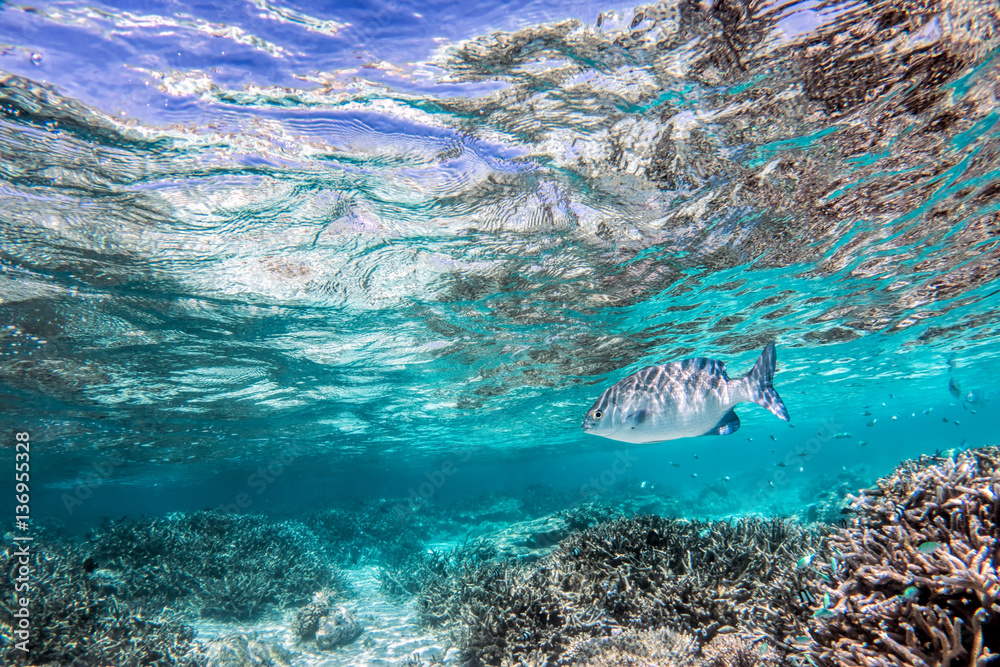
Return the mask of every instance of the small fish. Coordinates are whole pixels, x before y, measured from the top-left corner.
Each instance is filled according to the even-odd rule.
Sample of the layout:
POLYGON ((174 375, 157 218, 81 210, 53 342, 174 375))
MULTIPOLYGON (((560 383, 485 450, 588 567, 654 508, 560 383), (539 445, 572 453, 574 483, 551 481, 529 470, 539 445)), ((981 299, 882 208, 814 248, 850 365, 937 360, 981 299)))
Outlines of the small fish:
POLYGON ((775 464, 778 467, 783 467, 781 468, 787 467, 788 464, 786 462, 782 461, 775 464))
POLYGON ((906 600, 913 601, 917 600, 919 598, 920 590, 915 586, 907 587, 901 597, 906 600))
POLYGON ((723 362, 706 358, 696 358, 645 368, 625 378, 604 391, 586 414, 582 427, 585 432, 629 443, 650 443, 704 435, 727 435, 736 431, 741 423, 733 408, 742 402, 755 402, 785 421, 789 420, 787 409, 772 384, 776 361, 774 342, 765 347, 753 368, 746 377, 730 381, 723 362))
POLYGON ((853 437, 853 435, 849 432, 841 432, 834 435, 835 439, 849 439, 853 437))
POLYGON ((941 543, 930 541, 921 543, 916 550, 923 554, 928 554, 932 553, 943 546, 941 543))
POLYGON ((736 628, 730 625, 719 627, 716 633, 721 634, 731 634, 737 632, 736 628))
POLYGON ((698 454, 694 454, 693 457, 694 459, 698 459, 699 458, 698 454))
POLYGON ((863 440, 859 440, 858 442, 858 446, 863 447, 867 446, 867 441, 863 440))
POLYGON ((943 417, 942 420, 943 422, 947 423, 949 421, 947 417, 943 417))
POLYGON ((772 435, 770 435, 770 438, 773 440, 771 441, 776 441, 776 436, 772 435))
POLYGON ((807 457, 811 455, 807 452, 804 451, 799 453, 798 452, 797 456, 802 457, 807 457))
POLYGON ((796 566, 798 569, 802 569, 808 567, 811 563, 814 557, 813 553, 801 558, 797 560, 796 566))
POLYGON ((693 478, 697 478, 698 477, 697 473, 691 473, 691 477, 693 478))
POLYGON ((677 462, 670 462, 671 465, 675 467, 680 467, 681 464, 677 462))
POLYGON ((863 416, 872 416, 872 414, 869 410, 865 410, 860 414, 863 416))
POLYGON ((796 636, 793 641, 798 644, 808 644, 811 642, 811 638, 808 636, 796 636))
POLYGON ((705 528, 699 532, 698 536, 703 539, 709 536, 710 532, 710 528, 705 528))
POLYGON ((730 477, 729 476, 725 476, 724 478, 723 476, 723 481, 728 482, 730 481, 730 477))
POLYGON ((878 421, 877 418, 875 418, 871 420, 867 423, 868 428, 869 427, 873 427, 877 422, 878 421))
POLYGON ((961 388, 956 380, 953 377, 949 379, 949 384, 948 388, 953 397, 957 398, 961 398, 962 394, 961 388))
POLYGON ((813 613, 812 616, 814 618, 820 618, 822 619, 835 617, 836 613, 831 610, 826 608, 822 608, 813 613))

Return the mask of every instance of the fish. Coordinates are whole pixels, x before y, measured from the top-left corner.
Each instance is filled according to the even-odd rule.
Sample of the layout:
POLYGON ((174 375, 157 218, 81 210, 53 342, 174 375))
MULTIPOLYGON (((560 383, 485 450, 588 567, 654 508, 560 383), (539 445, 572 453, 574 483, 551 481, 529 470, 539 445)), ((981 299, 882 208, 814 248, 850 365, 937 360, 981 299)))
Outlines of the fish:
POLYGON ((963 390, 957 381, 953 377, 949 381, 949 391, 953 397, 962 401, 962 407, 973 412, 968 405, 976 405, 986 400, 985 392, 981 390, 963 390))
POLYGON ((942 544, 937 542, 929 541, 921 543, 917 548, 917 551, 923 554, 928 554, 932 553, 938 549, 941 548, 942 544))
POLYGON ((913 601, 919 600, 920 593, 920 589, 915 586, 907 587, 901 597, 906 600, 913 601))
POLYGON ((798 569, 802 569, 808 567, 811 563, 814 556, 813 554, 808 554, 810 555, 804 556, 797 561, 796 566, 798 569))
POLYGON ((708 435, 729 435, 739 429, 740 421, 733 408, 744 401, 757 403, 782 420, 789 421, 788 411, 772 384, 776 362, 775 344, 771 342, 766 345, 751 371, 743 378, 729 380, 724 362, 701 357, 643 368, 606 389, 587 412, 582 427, 586 433, 635 444, 662 442, 681 438, 708 435))

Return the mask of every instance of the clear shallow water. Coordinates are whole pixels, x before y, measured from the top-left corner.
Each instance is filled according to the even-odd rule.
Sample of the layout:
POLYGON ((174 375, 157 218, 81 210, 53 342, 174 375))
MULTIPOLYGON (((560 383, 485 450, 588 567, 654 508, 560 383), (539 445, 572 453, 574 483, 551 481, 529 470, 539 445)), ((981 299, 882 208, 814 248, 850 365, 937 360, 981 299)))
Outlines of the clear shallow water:
POLYGON ((804 488, 840 470, 872 479, 903 458, 950 447, 992 443, 998 361, 997 9, 990 3, 944 2, 928 10, 913 3, 679 6, 632 8, 571 4, 491 5, 474 18, 459 4, 322 6, 252 4, 4 5, 0 10, 0 198, 0 389, 4 430, 32 433, 36 513, 67 518, 64 494, 109 460, 110 469, 72 516, 216 507, 250 493, 253 509, 284 511, 319 503, 417 495, 448 461, 457 466, 431 494, 437 499, 517 490, 539 482, 579 490, 608 470, 625 447, 581 433, 581 416, 603 387, 648 364, 697 355, 725 359, 733 376, 746 372, 767 340, 778 341, 777 387, 788 406, 794 429, 754 406, 743 406, 738 434, 627 449, 635 467, 612 482, 646 481, 695 498, 725 477, 739 502, 721 511, 793 511, 804 488), (262 489, 253 475, 279 461, 262 489), (819 450, 798 458, 816 432, 819 450))

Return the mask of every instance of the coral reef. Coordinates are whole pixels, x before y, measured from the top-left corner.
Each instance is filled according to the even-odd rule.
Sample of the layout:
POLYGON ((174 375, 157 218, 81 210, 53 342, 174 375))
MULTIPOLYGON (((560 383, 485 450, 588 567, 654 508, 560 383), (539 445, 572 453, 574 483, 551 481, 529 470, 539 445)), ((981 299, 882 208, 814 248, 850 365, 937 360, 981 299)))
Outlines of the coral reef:
POLYGON ((194 605, 203 616, 224 620, 251 620, 268 608, 293 606, 305 602, 318 590, 342 587, 342 580, 312 533, 299 522, 279 521, 256 515, 233 515, 205 511, 157 518, 107 522, 88 540, 90 559, 99 567, 105 582, 112 582, 119 596, 152 606, 172 604, 178 601, 194 605))
POLYGON ((253 634, 236 632, 207 642, 204 647, 205 667, 287 667, 292 664, 293 654, 280 646, 259 639, 253 634))
POLYGON ((554 552, 531 566, 509 561, 469 558, 444 559, 436 574, 425 579, 418 602, 426 622, 452 627, 470 660, 499 665, 545 656, 550 662, 557 660, 575 642, 628 630, 667 628, 691 633, 702 643, 710 641, 720 632, 735 630, 780 636, 801 634, 809 609, 799 592, 815 586, 815 573, 797 566, 800 559, 826 554, 822 533, 778 520, 744 519, 734 522, 701 523, 647 516, 600 524, 575 534, 560 543, 554 552))
POLYGON ((774 649, 765 637, 759 635, 755 637, 730 633, 718 635, 704 647, 701 653, 701 659, 698 663, 700 667, 776 667, 782 663, 778 653, 774 649))
POLYGON ((313 601, 296 611, 289 628, 291 633, 299 640, 310 640, 315 638, 315 634, 323 617, 330 613, 330 603, 326 594, 320 592, 315 595, 313 601))
POLYGON ((984 665, 1000 651, 1000 578, 997 571, 1000 501, 1000 449, 995 447, 961 452, 955 459, 926 456, 900 465, 894 473, 851 499, 851 506, 858 514, 850 526, 831 538, 834 559, 817 567, 826 579, 824 602, 811 619, 811 642, 797 653, 800 662, 807 660, 824 667, 838 665, 984 665))
POLYGON ((421 550, 428 533, 426 526, 434 517, 426 512, 415 512, 410 509, 406 501, 402 499, 396 502, 384 501, 348 510, 336 508, 307 513, 302 520, 322 542, 332 557, 342 564, 354 565, 360 562, 387 564, 400 563, 421 550))
MULTIPOLYGON (((7 665, 29 664, 58 666, 73 665, 152 665, 191 667, 202 664, 199 646, 194 641, 194 632, 191 627, 154 610, 141 609, 117 598, 105 590, 99 580, 88 573, 90 565, 83 557, 67 548, 43 547, 34 546, 30 554, 31 592, 29 605, 32 631, 27 654, 10 644, 15 624, 13 595, 0 597, 0 624, 3 628, 0 646, 0 663, 7 665)), ((4 574, 7 581, 14 581, 19 562, 10 546, 3 551, 4 574)))
POLYGON ((697 640, 690 634, 665 629, 645 630, 638 631, 630 629, 612 636, 587 638, 573 642, 556 664, 560 667, 617 667, 621 665, 635 664, 670 667, 687 667, 693 664, 697 650, 697 640))
POLYGON ((354 641, 362 633, 362 628, 351 613, 344 607, 331 604, 332 595, 327 592, 321 592, 316 594, 312 602, 297 611, 290 626, 291 633, 300 642, 312 641, 318 650, 329 650, 354 641))
POLYGON ((315 635, 316 647, 321 650, 329 650, 353 642, 362 632, 361 626, 350 612, 344 606, 338 606, 320 619, 315 635))

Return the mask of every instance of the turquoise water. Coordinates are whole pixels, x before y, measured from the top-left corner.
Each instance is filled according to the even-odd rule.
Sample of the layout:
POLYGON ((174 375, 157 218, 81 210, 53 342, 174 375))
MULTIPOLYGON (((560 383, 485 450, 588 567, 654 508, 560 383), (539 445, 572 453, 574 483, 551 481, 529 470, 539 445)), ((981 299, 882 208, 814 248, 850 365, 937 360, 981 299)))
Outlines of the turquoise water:
POLYGON ((294 517, 309 509, 391 502, 414 512, 452 512, 482 499, 524 498, 544 487, 571 504, 655 490, 685 517, 801 516, 831 488, 871 484, 907 457, 995 443, 1000 364, 1000 137, 997 125, 999 13, 994 3, 950 1, 928 8, 917 3, 667 4, 642 8, 492 3, 474 16, 460 5, 214 5, 0 5, 0 339, 0 434, 31 433, 32 517, 83 532, 106 518, 213 509, 294 517), (777 345, 776 387, 792 415, 788 425, 751 403, 738 408, 743 427, 733 435, 633 446, 587 435, 579 425, 602 389, 644 366, 700 355, 724 360, 732 377, 742 376, 772 339, 777 345))

